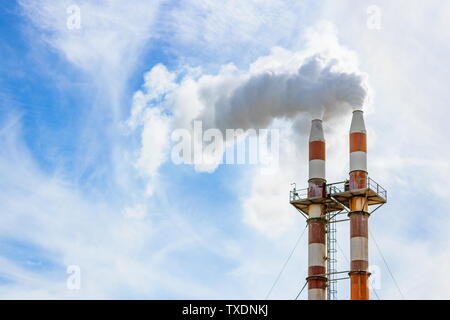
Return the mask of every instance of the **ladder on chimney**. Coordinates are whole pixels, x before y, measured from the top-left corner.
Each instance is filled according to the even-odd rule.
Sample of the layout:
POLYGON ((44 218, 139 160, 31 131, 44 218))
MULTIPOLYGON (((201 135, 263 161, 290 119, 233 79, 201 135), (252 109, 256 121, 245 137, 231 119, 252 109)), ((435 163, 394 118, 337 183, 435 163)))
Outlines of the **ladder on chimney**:
POLYGON ((327 219, 328 220, 327 227, 327 272, 328 276, 327 299, 330 300, 337 300, 337 281, 336 277, 337 269, 336 271, 337 261, 337 255, 336 244, 337 240, 336 237, 337 233, 336 224, 336 214, 333 212, 327 212, 327 219))

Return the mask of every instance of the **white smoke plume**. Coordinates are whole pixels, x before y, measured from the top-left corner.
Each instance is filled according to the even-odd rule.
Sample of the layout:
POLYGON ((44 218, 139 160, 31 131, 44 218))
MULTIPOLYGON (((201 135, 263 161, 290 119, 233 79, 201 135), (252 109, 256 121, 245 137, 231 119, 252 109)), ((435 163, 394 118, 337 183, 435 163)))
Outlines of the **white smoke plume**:
POLYGON ((324 114, 337 116, 339 112, 334 112, 335 109, 350 108, 362 108, 367 96, 366 76, 362 73, 346 71, 338 59, 317 54, 305 59, 295 68, 278 71, 270 70, 261 73, 239 76, 227 81, 234 81, 237 86, 230 92, 225 89, 231 86, 227 83, 223 84, 224 90, 219 87, 209 87, 200 92, 202 96, 211 96, 211 92, 219 92, 215 102, 210 105, 205 105, 200 118, 212 127, 223 130, 229 128, 241 128, 245 130, 252 128, 265 128, 276 118, 294 119, 299 113, 306 113, 315 118, 322 118, 324 114))
MULTIPOLYGON (((340 45, 334 31, 328 27, 308 30, 304 50, 294 51, 275 46, 268 55, 259 57, 246 68, 239 68, 233 64, 222 65, 217 72, 208 73, 201 69, 185 66, 180 70, 171 71, 161 64, 154 66, 145 76, 145 83, 142 89, 136 92, 130 119, 128 123, 132 130, 143 130, 142 141, 152 142, 158 140, 161 132, 144 128, 151 127, 148 114, 155 116, 160 115, 162 121, 166 123, 167 133, 182 128, 192 130, 194 120, 201 120, 204 130, 211 128, 219 129, 223 133, 228 129, 258 130, 268 128, 277 120, 290 123, 297 134, 304 135, 309 129, 308 121, 313 118, 321 118, 325 121, 333 121, 350 114, 353 109, 359 109, 366 105, 369 97, 366 73, 360 72, 356 55, 350 50, 340 45), (145 134, 154 136, 145 139, 145 134)), ((159 165, 168 159, 168 156, 161 156, 142 174, 154 177, 159 165)), ((155 147, 145 149, 143 143, 139 159, 146 159, 154 155, 145 156, 146 152, 156 153, 155 147)), ((213 172, 219 163, 205 167, 195 165, 196 170, 213 172)), ((167 146, 160 146, 161 149, 170 150, 167 146)), ((226 141, 227 146, 233 141, 226 141)), ((167 144, 171 144, 170 138, 167 144)))

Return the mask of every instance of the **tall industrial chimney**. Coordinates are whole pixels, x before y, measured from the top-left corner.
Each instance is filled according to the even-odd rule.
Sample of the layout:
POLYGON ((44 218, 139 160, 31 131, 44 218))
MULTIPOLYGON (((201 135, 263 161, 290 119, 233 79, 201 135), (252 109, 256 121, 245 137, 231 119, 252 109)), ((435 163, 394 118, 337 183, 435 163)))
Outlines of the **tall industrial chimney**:
POLYGON ((362 110, 355 110, 353 114, 350 131, 350 167, 349 180, 331 183, 327 184, 325 176, 325 142, 321 120, 316 119, 312 121, 309 142, 309 177, 307 189, 294 189, 290 191, 290 202, 306 219, 309 231, 308 250, 308 299, 313 300, 336 299, 337 295, 336 282, 348 278, 337 278, 336 274, 349 273, 352 300, 369 300, 368 280, 370 275, 368 271, 368 216, 387 202, 387 191, 372 179, 368 177, 367 168, 367 146, 365 125, 362 110), (350 220, 350 270, 342 271, 336 270, 336 223, 350 220), (347 214, 350 219, 337 219, 336 215, 347 214), (374 208, 369 211, 369 207, 374 208))
MULTIPOLYGON (((326 220, 324 206, 322 203, 309 204, 309 218, 307 219, 309 239, 308 240, 308 300, 326 300, 326 286, 327 282, 326 271, 326 234, 325 230, 326 220)), ((324 198, 326 193, 325 164, 325 141, 323 132, 322 121, 318 119, 312 120, 309 142, 309 169, 308 192, 308 198, 324 198)))
MULTIPOLYGON (((368 208, 367 193, 359 193, 349 199, 350 211, 348 215, 350 219, 350 246, 351 264, 350 268, 351 296, 351 300, 368 300, 369 296, 368 279, 370 274, 368 271, 368 221, 369 215, 368 208)), ((353 114, 350 131, 350 170, 349 191, 364 189, 368 188, 367 157, 367 152, 366 131, 362 110, 355 110, 353 114)))

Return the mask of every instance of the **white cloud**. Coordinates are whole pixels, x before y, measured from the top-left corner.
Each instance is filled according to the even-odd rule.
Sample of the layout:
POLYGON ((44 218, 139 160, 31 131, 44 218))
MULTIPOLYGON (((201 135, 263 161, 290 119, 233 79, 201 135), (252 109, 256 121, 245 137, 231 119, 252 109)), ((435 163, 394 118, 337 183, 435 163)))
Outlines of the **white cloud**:
POLYGON ((112 298, 185 296, 195 298, 214 297, 215 293, 209 286, 194 278, 186 279, 185 270, 196 270, 198 262, 187 258, 183 253, 199 250, 206 255, 219 256, 223 254, 212 244, 210 249, 204 244, 222 240, 208 235, 209 231, 206 227, 194 232, 186 218, 176 213, 164 213, 148 207, 145 201, 122 207, 116 203, 94 199, 56 175, 44 173, 36 166, 34 160, 20 141, 20 131, 17 125, 7 123, 2 128, 0 138, 3 147, 0 153, 0 172, 2 176, 0 200, 0 209, 3 213, 0 234, 5 243, 9 238, 32 249, 36 260, 32 265, 24 266, 22 257, 7 254, 0 259, 1 277, 12 281, 0 287, 0 297, 9 298, 112 298), (81 291, 66 289, 66 269, 67 265, 78 265, 81 269, 81 291), (43 264, 45 272, 32 266, 43 264), (183 264, 187 269, 177 269, 178 264, 183 264))
MULTIPOLYGON (((158 109, 148 109, 145 114, 145 125, 142 131, 142 144, 136 164, 137 168, 147 176, 150 180, 154 178, 157 173, 160 166, 163 163, 167 160, 169 133, 169 121, 167 117, 161 114, 158 109)), ((147 186, 147 195, 153 195, 153 187, 151 181, 147 186)))
MULTIPOLYGON (((129 157, 129 150, 132 143, 123 136, 121 124, 129 106, 127 86, 130 77, 135 71, 143 52, 152 42, 156 35, 155 23, 158 15, 161 1, 150 1, 136 0, 125 2, 118 0, 108 0, 97 2, 84 0, 75 2, 67 0, 57 1, 44 0, 40 1, 21 0, 20 4, 24 15, 33 25, 32 32, 27 32, 28 40, 36 47, 43 48, 42 44, 48 44, 45 48, 53 50, 70 64, 61 64, 65 71, 53 70, 60 77, 68 77, 70 83, 79 81, 83 88, 79 93, 83 95, 82 99, 76 100, 72 106, 82 118, 77 129, 76 138, 78 142, 72 161, 76 164, 76 169, 67 174, 75 181, 84 176, 94 185, 112 185, 123 190, 134 188, 136 183, 129 157), (66 10, 74 5, 80 9, 81 24, 79 29, 67 28, 67 21, 72 15, 66 10)), ((46 61, 47 56, 40 57, 40 52, 35 49, 36 59, 48 69, 54 68, 54 64, 46 61)), ((78 90, 72 85, 64 88, 78 90)))
POLYGON ((170 44, 169 50, 188 52, 187 59, 194 60, 208 66, 208 60, 215 64, 233 60, 246 63, 252 60, 255 55, 261 55, 269 48, 298 38, 299 26, 303 23, 302 18, 308 19, 307 5, 299 2, 269 1, 252 0, 248 1, 220 1, 203 0, 199 1, 184 1, 178 6, 168 8, 165 14, 166 18, 159 26, 161 32, 170 44))
POLYGON ((142 219, 146 217, 147 215, 147 209, 144 205, 140 204, 137 204, 137 205, 130 207, 126 207, 123 211, 123 215, 125 218, 134 219, 142 219))
POLYGON ((73 2, 69 0, 57 1, 58 2, 48 0, 38 1, 20 0, 21 5, 26 15, 34 22, 35 26, 44 32, 46 41, 62 53, 72 63, 90 73, 90 76, 100 76, 105 77, 109 75, 114 78, 120 76, 118 73, 128 74, 139 55, 139 51, 145 45, 146 41, 156 35, 152 28, 161 1, 146 1, 136 0, 130 1, 126 4, 121 1, 113 0, 108 0, 100 2, 84 1, 73 2), (80 29, 71 29, 67 27, 67 21, 71 14, 66 11, 72 5, 79 7, 81 19, 80 29))

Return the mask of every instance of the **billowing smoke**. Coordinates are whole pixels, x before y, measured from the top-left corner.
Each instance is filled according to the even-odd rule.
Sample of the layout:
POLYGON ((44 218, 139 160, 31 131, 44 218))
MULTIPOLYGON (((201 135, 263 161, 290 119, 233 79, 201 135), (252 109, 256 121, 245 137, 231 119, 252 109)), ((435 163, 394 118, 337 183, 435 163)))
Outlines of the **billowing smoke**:
POLYGON ((143 125, 142 146, 138 162, 145 175, 152 177, 161 163, 168 159, 169 143, 179 141, 183 135, 178 130, 187 130, 192 139, 185 144, 192 147, 188 154, 194 154, 196 149, 202 149, 203 159, 212 159, 209 164, 200 163, 194 159, 195 170, 213 172, 222 159, 221 151, 231 147, 237 141, 271 127, 274 121, 274 127, 291 123, 293 134, 304 135, 309 129, 308 121, 313 118, 322 118, 326 121, 349 115, 352 109, 362 108, 367 98, 366 76, 358 70, 357 61, 352 53, 333 42, 330 49, 313 48, 295 52, 277 47, 273 48, 270 54, 258 58, 245 69, 241 69, 232 64, 222 66, 218 72, 206 73, 200 68, 188 67, 172 72, 162 65, 155 65, 145 76, 145 83, 142 91, 136 92, 131 116, 127 123, 133 130, 143 125), (195 124, 201 122, 203 132, 209 129, 218 129, 224 141, 224 149, 207 148, 212 142, 220 139, 207 139, 201 134, 195 134, 195 124), (226 132, 236 130, 239 140, 226 132), (167 145, 154 145, 159 141, 167 141, 167 145), (147 159, 156 159, 153 163, 147 159))
MULTIPOLYGON (((223 130, 229 128, 241 128, 245 130, 252 128, 266 128, 275 118, 282 118, 293 119, 302 112, 313 118, 322 118, 324 114, 338 116, 345 108, 352 109, 362 108, 367 96, 366 82, 364 74, 346 71, 340 63, 338 59, 330 58, 317 54, 303 60, 297 68, 285 69, 281 72, 275 72, 271 70, 241 77, 234 79, 238 83, 233 90, 225 90, 221 92, 220 88, 213 87, 218 96, 212 105, 205 105, 200 117, 209 126, 223 130)), ((208 88, 200 92, 205 96, 211 95, 208 88)))

